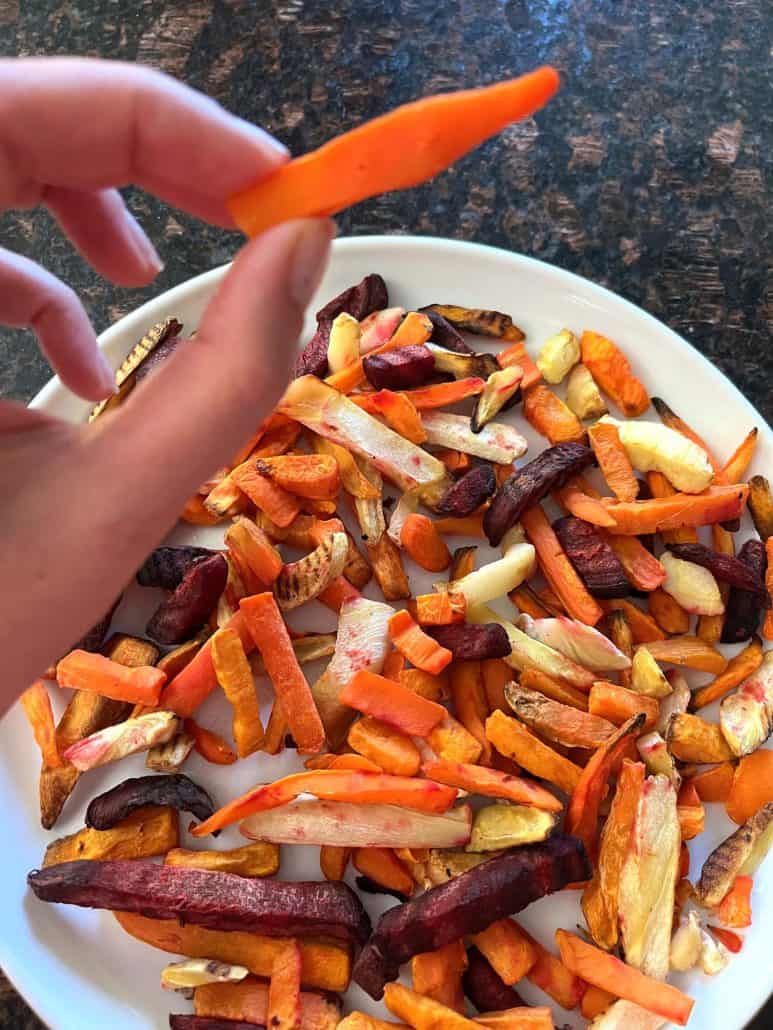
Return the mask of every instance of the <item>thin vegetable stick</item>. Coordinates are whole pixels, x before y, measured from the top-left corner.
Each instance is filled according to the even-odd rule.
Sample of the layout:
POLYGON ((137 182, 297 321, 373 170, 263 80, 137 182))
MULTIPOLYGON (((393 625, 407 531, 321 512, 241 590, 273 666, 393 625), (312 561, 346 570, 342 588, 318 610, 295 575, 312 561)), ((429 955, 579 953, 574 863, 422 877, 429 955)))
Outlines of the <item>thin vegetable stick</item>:
POLYGON ((371 393, 355 394, 351 396, 352 402, 369 413, 383 417, 389 426, 402 436, 414 443, 421 444, 426 441, 427 435, 413 397, 413 391, 399 392, 384 389, 371 393))
POLYGON ((56 736, 56 730, 50 698, 47 689, 41 680, 37 680, 23 692, 20 698, 20 702, 30 725, 36 742, 41 752, 44 766, 48 768, 60 767, 63 763, 59 753, 56 736))
POLYGON ((403 392, 402 396, 407 397, 418 411, 429 410, 451 406, 473 396, 479 395, 483 390, 486 384, 485 380, 479 377, 471 377, 454 381, 439 383, 403 392))
MULTIPOLYGON (((433 329, 431 321, 426 315, 416 312, 409 312, 388 341, 371 351, 369 357, 377 355, 407 346, 425 343, 431 337, 433 329)), ((324 379, 328 385, 343 393, 350 393, 365 380, 362 356, 357 361, 324 379)))
POLYGON ((738 654, 727 662, 726 669, 710 683, 696 690, 692 695, 690 706, 692 710, 697 711, 723 697, 747 678, 761 665, 763 657, 762 641, 755 635, 749 644, 738 654))
POLYGON ((99 654, 75 649, 57 663, 56 671, 59 687, 89 691, 116 700, 153 706, 158 703, 161 690, 166 682, 166 674, 156 668, 148 666, 129 668, 99 654))
POLYGON ((482 522, 483 518, 482 512, 464 517, 446 517, 434 520, 435 529, 440 533, 446 535, 453 535, 468 536, 485 539, 482 522))
POLYGON ((583 442, 586 437, 586 430, 571 410, 552 391, 542 384, 538 384, 525 391, 523 403, 523 414, 535 430, 548 439, 552 445, 568 441, 583 442))
POLYGON ((593 985, 589 985, 583 996, 580 1005, 581 1013, 587 1020, 592 1020, 606 1012, 617 998, 617 996, 611 993, 593 985))
POLYGON ((663 631, 670 634, 683 634, 689 631, 689 615, 671 596, 661 589, 657 588, 649 593, 648 602, 648 610, 663 631))
POLYGON ((75 833, 53 841, 47 846, 42 864, 44 868, 71 861, 109 861, 143 859, 162 855, 179 844, 179 821, 177 812, 171 807, 150 805, 137 808, 110 828, 99 830, 87 826, 75 833))
POLYGON ((765 583, 769 598, 771 602, 771 606, 766 612, 762 629, 762 636, 767 640, 773 640, 773 535, 765 543, 767 561, 767 565, 765 577, 765 583))
POLYGON ((482 748, 480 744, 465 728, 461 723, 449 715, 434 729, 427 739, 427 743, 434 753, 443 759, 454 762, 473 763, 478 761, 482 752, 482 748))
POLYGON ((398 983, 388 983, 384 990, 384 1003, 393 1014, 409 1023, 416 1030, 473 1030, 478 1030, 478 1024, 434 1000, 409 989, 398 983))
POLYGON ((264 584, 263 589, 270 587, 281 571, 284 563, 280 554, 263 531, 249 519, 240 516, 225 533, 225 542, 229 549, 238 553, 260 583, 264 584))
POLYGON ((435 593, 416 596, 417 618, 420 625, 448 625, 464 622, 466 613, 466 601, 463 593, 454 591, 445 590, 435 593))
POLYGON ((258 750, 263 744, 264 734, 254 682, 249 664, 237 632, 232 629, 222 629, 214 635, 211 643, 213 663, 218 680, 233 710, 233 734, 239 758, 244 758, 258 750))
POLYGON ((534 776, 554 783, 567 794, 572 794, 580 780, 582 770, 556 751, 546 745, 515 719, 507 716, 496 710, 487 720, 485 725, 486 735, 495 748, 506 757, 512 759, 534 776))
POLYGON ((541 507, 537 505, 522 514, 521 523, 530 541, 535 548, 541 570, 567 610, 572 617, 588 625, 595 625, 602 616, 602 610, 587 590, 574 569, 560 544, 541 507))
POLYGON ((452 661, 453 655, 449 650, 439 645, 420 628, 407 610, 402 610, 394 615, 389 622, 389 634, 393 644, 412 664, 426 672, 438 674, 452 661))
POLYGON ((203 850, 189 850, 177 847, 167 851, 164 860, 165 865, 211 871, 226 872, 246 877, 266 877, 275 875, 279 868, 279 846, 271 843, 258 842, 225 851, 203 850))
POLYGON ((306 769, 353 769, 379 773, 383 771, 380 766, 361 755, 349 753, 341 754, 328 754, 312 756, 303 763, 306 769))
POLYGON ((412 513, 407 516, 401 528, 400 541, 404 549, 420 567, 432 572, 439 572, 448 568, 451 562, 450 551, 432 521, 427 516, 416 513, 412 513))
POLYGON ((341 881, 344 877, 352 848, 329 845, 322 845, 320 849, 320 870, 327 881, 341 881))
POLYGON ((288 803, 305 792, 324 800, 344 800, 352 803, 375 804, 395 804, 420 811, 439 813, 446 812, 456 798, 456 790, 429 781, 362 771, 317 770, 293 774, 266 785, 259 785, 224 806, 190 832, 196 837, 204 836, 255 813, 268 810, 288 803))
POLYGON ((418 772, 421 762, 420 752, 412 740, 407 736, 394 728, 371 717, 365 717, 355 722, 349 730, 347 742, 351 748, 374 763, 386 773, 401 776, 413 776, 418 772))
POLYGON ((553 1030, 554 1025, 552 1011, 547 1007, 516 1006, 511 1008, 479 1015, 473 1018, 475 1023, 491 1030, 553 1030))
POLYGON ((497 354, 496 359, 501 368, 507 368, 518 364, 523 370, 523 377, 521 381, 521 388, 525 390, 538 383, 542 377, 538 368, 526 351, 524 343, 519 341, 497 354))
POLYGON ((741 443, 722 469, 725 482, 730 483, 737 483, 742 481, 753 457, 758 439, 758 428, 753 428, 741 443))
POLYGON ((407 1024, 394 1022, 380 1019, 356 1010, 351 1012, 337 1024, 336 1030, 410 1030, 407 1024))
POLYGON ((301 1000, 301 967, 302 961, 300 947, 295 940, 285 941, 283 947, 272 966, 267 1005, 266 1024, 274 1030, 300 1030, 302 1017, 301 1000))
POLYGON ((456 763, 443 760, 430 760, 423 763, 421 768, 424 775, 431 779, 472 793, 490 797, 503 798, 518 804, 539 808, 545 811, 560 812, 563 807, 558 799, 547 790, 530 780, 502 773, 496 770, 466 763, 456 763))
POLYGON ((559 86, 556 70, 546 66, 521 77, 479 89, 428 97, 403 106, 335 138, 317 150, 280 167, 276 172, 230 199, 229 207, 236 224, 249 235, 255 236, 276 224, 295 218, 333 214, 369 196, 414 186, 432 177, 467 152, 514 121, 530 116, 551 98, 559 86), (395 150, 396 160, 384 161, 384 152, 395 150))
POLYGON ((525 669, 520 676, 520 682, 521 686, 537 691, 553 700, 582 711, 588 711, 589 700, 588 696, 571 686, 551 677, 537 669, 525 669))
MULTIPOLYGON (((607 612, 618 611, 622 612, 625 616, 631 632, 633 641, 636 645, 665 639, 665 634, 654 620, 638 606, 623 598, 599 601, 603 610, 607 612)), ((614 641, 619 648, 619 642, 614 641)))
POLYGON ((568 969, 561 959, 556 956, 530 935, 520 924, 516 924, 520 932, 536 951, 537 959, 528 974, 529 981, 549 995, 561 1007, 571 1011, 578 1006, 585 989, 585 982, 568 969))
POLYGON ((467 956, 463 940, 459 939, 431 952, 417 954, 411 960, 411 972, 413 988, 418 994, 428 997, 457 1012, 464 1014, 465 1002, 462 986, 462 975, 467 967, 467 956))
POLYGON ((629 502, 614 502, 604 498, 607 509, 616 522, 616 533, 623 535, 638 535, 690 527, 695 527, 735 519, 741 515, 750 490, 746 484, 739 485, 711 487, 702 494, 696 495, 677 493, 669 497, 629 502))
POLYGON ((610 340, 600 334, 586 330, 582 335, 580 343, 581 348, 582 362, 588 369, 601 390, 609 396, 628 418, 638 417, 649 407, 649 397, 643 385, 634 375, 627 359, 619 348, 610 340))
POLYGON ((704 451, 714 471, 714 483, 721 483, 726 482, 720 464, 716 459, 703 439, 681 418, 673 411, 667 403, 660 398, 652 397, 652 403, 662 423, 694 443, 704 451))
POLYGON ((621 442, 617 428, 614 424, 601 421, 590 427, 588 431, 589 440, 604 477, 611 490, 620 501, 634 501, 638 496, 639 485, 626 451, 621 442))
POLYGON ((656 725, 660 710, 658 700, 606 681, 599 680, 593 683, 588 699, 590 713, 604 718, 620 727, 635 715, 643 713, 645 717, 643 730, 650 730, 656 725))
POLYGON ((734 778, 735 768, 730 762, 724 762, 697 773, 691 777, 688 782, 692 785, 701 801, 706 802, 717 802, 726 803, 730 796, 734 778))
POLYGON ((264 752, 271 755, 280 753, 285 748, 285 741, 289 728, 281 703, 277 697, 274 702, 266 729, 263 747, 264 752))
POLYGON ((504 983, 511 987, 528 975, 537 960, 537 950, 514 921, 506 918, 492 923, 483 931, 470 937, 471 942, 484 956, 504 983))
POLYGON ((407 869, 390 848, 374 847, 359 847, 353 850, 352 861, 354 866, 360 873, 377 884, 390 890, 397 891, 406 896, 410 896, 415 888, 414 882, 407 869))
POLYGON ((612 737, 597 749, 583 770, 570 799, 566 815, 566 831, 582 840, 592 861, 596 858, 598 846, 598 823, 600 806, 614 765, 622 756, 630 743, 641 733, 645 720, 643 713, 639 713, 623 724, 612 737))
POLYGON ((432 701, 446 701, 450 696, 449 682, 446 669, 439 675, 434 675, 415 668, 404 668, 399 675, 399 682, 408 689, 422 697, 432 701))
POLYGON ((641 542, 638 538, 631 536, 620 536, 607 532, 604 536, 619 560, 631 585, 636 589, 649 592, 658 588, 665 581, 666 572, 662 565, 641 542))
POLYGON ((430 732, 446 715, 446 711, 441 705, 421 697, 399 683, 361 668, 344 686, 339 696, 341 703, 388 724, 410 736, 426 737, 430 732))
POLYGON ((499 709, 507 714, 510 710, 504 692, 504 686, 513 681, 513 672, 507 664, 501 659, 487 659, 482 662, 482 670, 484 691, 488 707, 488 715, 499 709))
POLYGON ((740 826, 749 819, 764 805, 773 800, 773 750, 760 749, 749 755, 742 757, 736 769, 726 806, 728 816, 740 826))
MULTIPOLYGON (((646 481, 653 498, 664 498, 673 497, 677 492, 667 479, 662 473, 653 470, 646 473, 646 481)), ((677 543, 687 543, 696 542, 698 538, 696 530, 691 527, 683 527, 683 528, 665 531, 660 534, 665 544, 677 543)))
POLYGON ((567 967, 588 982, 597 986, 682 1026, 686 1025, 694 1004, 693 1000, 671 985, 654 980, 609 954, 583 941, 574 935, 559 929, 555 934, 563 962, 567 967))
POLYGON ((376 544, 368 544, 367 549, 371 562, 374 575, 386 601, 404 600, 411 595, 410 585, 403 566, 400 550, 387 533, 383 533, 376 544))
POLYGON ((253 466, 262 475, 267 477, 274 483, 290 493, 306 499, 319 500, 333 500, 337 495, 341 485, 337 462, 330 454, 287 454, 275 457, 258 459, 253 466))
POLYGON ((300 753, 315 753, 321 750, 325 738, 324 729, 307 681, 295 655, 287 629, 273 596, 267 592, 240 601, 240 610, 248 629, 261 653, 294 740, 300 753))
POLYGON ((644 645, 656 661, 683 666, 717 675, 725 671, 729 662, 717 649, 695 636, 686 634, 667 640, 654 641, 644 645))
POLYGON ((364 500, 376 500, 380 498, 380 492, 364 475, 354 459, 353 455, 344 447, 314 433, 311 443, 318 454, 328 454, 335 458, 338 465, 341 482, 345 490, 353 497, 364 500))
POLYGON ((458 661, 453 663, 450 670, 450 688, 455 712, 460 722, 481 746, 480 763, 485 766, 489 765, 491 760, 491 746, 485 732, 485 721, 489 714, 482 677, 481 663, 476 661, 458 661))
POLYGON ((551 611, 543 604, 541 600, 527 584, 523 584, 508 593, 508 597, 519 610, 527 614, 534 619, 551 617, 551 611))
POLYGON ((301 511, 300 499, 290 493, 256 470, 254 462, 250 461, 245 463, 232 473, 232 478, 237 485, 258 508, 280 527, 289 526, 301 511))
MULTIPOLYGON (((231 1021, 265 1026, 267 1022, 269 989, 266 983, 248 977, 237 983, 209 983, 196 987, 194 991, 195 1016, 221 1021, 231 1021)), ((302 992, 300 997, 301 1007, 301 1030, 332 1030, 336 1027, 340 1010, 338 1004, 321 994, 310 992, 302 992)))
MULTIPOLYGON (((705 615, 698 618, 696 634, 707 643, 715 644, 720 642, 723 630, 725 617, 723 613, 711 616, 705 615)), ((712 547, 715 551, 731 556, 735 556, 735 548, 733 535, 717 523, 711 526, 712 547)), ((730 592, 730 585, 726 583, 719 583, 720 596, 726 608, 730 592)))
POLYGON ((225 765, 233 764, 237 760, 237 756, 220 735, 203 727, 190 717, 184 720, 184 731, 194 739, 194 748, 205 760, 214 764, 225 765))
POLYGON ((614 527, 615 521, 600 501, 588 495, 577 485, 577 481, 573 480, 561 489, 554 493, 555 500, 569 513, 599 527, 614 527))
POLYGON ((472 466, 472 459, 470 455, 460 451, 447 448, 442 448, 434 452, 436 457, 444 463, 451 472, 458 474, 468 471, 472 466))

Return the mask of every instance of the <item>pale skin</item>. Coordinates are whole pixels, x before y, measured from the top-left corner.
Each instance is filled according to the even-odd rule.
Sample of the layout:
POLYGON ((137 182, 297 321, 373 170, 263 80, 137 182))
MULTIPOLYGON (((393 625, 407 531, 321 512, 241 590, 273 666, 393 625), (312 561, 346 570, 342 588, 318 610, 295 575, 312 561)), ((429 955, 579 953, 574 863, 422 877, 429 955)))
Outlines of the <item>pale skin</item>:
MULTIPOLYGON (((287 223, 245 244, 205 313, 194 341, 141 385, 121 408, 89 426, 65 423, 12 402, 0 402, 0 573, 1 714, 108 609, 151 549, 159 544, 196 488, 235 454, 277 402, 288 380, 304 313, 324 271, 334 228, 327 219, 287 223)), ((129 65, 71 59, 0 61, 0 210, 46 206, 78 250, 100 275, 126 287, 149 284, 163 266, 151 243, 125 208, 117 188, 131 183, 217 226, 233 227, 224 200, 287 161, 287 152, 266 133, 235 118, 209 99, 157 73, 129 65)), ((56 372, 74 393, 88 400, 99 400, 112 390, 112 374, 101 359, 92 325, 74 292, 33 262, 0 247, 0 324, 33 330, 56 372)))

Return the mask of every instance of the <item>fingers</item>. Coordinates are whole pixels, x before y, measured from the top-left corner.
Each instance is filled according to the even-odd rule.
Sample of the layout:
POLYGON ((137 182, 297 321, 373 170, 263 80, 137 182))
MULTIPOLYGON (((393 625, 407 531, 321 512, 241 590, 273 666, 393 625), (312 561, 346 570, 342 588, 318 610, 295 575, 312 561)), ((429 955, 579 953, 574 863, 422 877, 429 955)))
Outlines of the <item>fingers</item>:
POLYGON ((271 172, 288 158, 285 150, 265 132, 229 114, 212 100, 159 73, 136 65, 69 58, 0 60, 0 209, 39 204, 47 185, 73 190, 96 191, 132 182, 203 219, 230 228, 233 224, 224 199, 271 172))
POLYGON ((164 265, 153 246, 138 223, 126 208, 118 190, 79 191, 63 187, 48 187, 44 192, 43 200, 62 228, 84 258, 104 277, 123 286, 132 287, 145 285, 152 281, 164 265))
POLYGON ((66 386, 81 397, 98 401, 115 390, 113 372, 98 348, 94 331, 78 298, 70 288, 30 260, 0 248, 0 322, 15 328, 27 328, 34 331, 46 356, 66 386))

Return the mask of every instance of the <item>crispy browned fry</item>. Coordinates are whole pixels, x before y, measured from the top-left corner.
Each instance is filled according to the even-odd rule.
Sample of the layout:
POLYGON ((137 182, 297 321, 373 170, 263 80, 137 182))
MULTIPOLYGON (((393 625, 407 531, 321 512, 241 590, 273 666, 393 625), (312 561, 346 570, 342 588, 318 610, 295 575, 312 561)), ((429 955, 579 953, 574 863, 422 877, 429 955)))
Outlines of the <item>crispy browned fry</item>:
POLYGON ((594 749, 600 746, 615 733, 615 726, 608 720, 551 699, 536 691, 513 682, 506 685, 504 690, 508 703, 520 720, 543 737, 568 747, 594 749))
POLYGON ((773 533, 773 498, 769 482, 765 477, 758 475, 752 477, 749 481, 749 490, 748 505, 755 527, 764 543, 773 533))
POLYGON ((179 844, 178 814, 171 807, 148 806, 136 810, 109 829, 101 830, 86 828, 52 842, 47 847, 43 863, 44 867, 81 859, 102 860, 147 858, 164 854, 179 844))
POLYGON ((497 338, 511 342, 519 342, 525 339, 525 335, 521 329, 512 322, 512 318, 508 315, 497 311, 481 309, 471 309, 460 306, 434 303, 425 307, 423 311, 435 313, 457 328, 474 334, 497 338))
POLYGON ((175 318, 171 317, 154 325, 140 341, 135 345, 121 364, 115 376, 117 390, 115 394, 99 402, 91 411, 88 421, 92 422, 106 411, 119 406, 134 387, 138 369, 155 348, 179 335, 184 325, 175 318))
POLYGON ((373 573, 386 601, 393 601, 402 600, 410 597, 410 586, 402 564, 400 551, 388 535, 384 532, 376 545, 366 545, 372 566, 373 573))

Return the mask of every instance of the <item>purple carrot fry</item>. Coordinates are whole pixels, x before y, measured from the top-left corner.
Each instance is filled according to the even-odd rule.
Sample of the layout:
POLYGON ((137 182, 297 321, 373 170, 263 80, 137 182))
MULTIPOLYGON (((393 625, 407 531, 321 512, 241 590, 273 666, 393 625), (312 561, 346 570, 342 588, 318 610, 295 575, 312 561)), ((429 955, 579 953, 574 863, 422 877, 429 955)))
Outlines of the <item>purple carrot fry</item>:
POLYGON ((525 1002, 513 987, 504 982, 485 957, 476 947, 470 947, 467 952, 468 965, 463 977, 463 986, 465 994, 480 1013, 499 1011, 511 1008, 525 1006, 525 1002))
POLYGON ((137 581, 141 586, 162 588, 168 590, 173 590, 177 588, 188 571, 195 562, 219 553, 211 549, 185 545, 183 546, 163 546, 157 548, 150 554, 136 574, 137 581))
POLYGON ((476 625, 459 623, 450 625, 426 627, 426 632, 434 638, 439 644, 452 652, 454 660, 464 660, 479 661, 510 656, 511 648, 507 633, 501 625, 495 623, 476 625))
POLYGON ((128 779, 92 799, 87 808, 85 822, 87 826, 99 830, 109 829, 137 809, 149 805, 174 807, 181 811, 191 812, 200 822, 210 817, 216 809, 211 797, 204 789, 183 774, 166 775, 162 774, 137 777, 128 779))
POLYGON ((615 553, 596 527, 574 516, 566 516, 553 522, 553 528, 564 551, 588 590, 594 596, 604 598, 624 597, 631 590, 623 567, 615 553))
POLYGON ((470 515, 480 507, 496 490, 496 476, 490 464, 485 463, 472 468, 452 484, 441 499, 437 507, 438 513, 449 516, 461 518, 470 515))
MULTIPOLYGON (((763 608, 758 594, 731 586, 726 605, 721 639, 721 643, 740 643, 748 640, 757 632, 763 608)), ((738 553, 738 560, 748 567, 758 579, 760 583, 764 584, 767 567, 767 559, 765 546, 760 540, 752 539, 745 542, 738 553)))
POLYGON ((670 544, 669 549, 676 557, 693 563, 708 569, 716 579, 737 588, 754 594, 762 606, 768 608, 770 604, 764 582, 748 564, 738 558, 715 551, 708 547, 699 543, 687 543, 683 544, 670 544))
POLYGON ((149 621, 146 628, 147 635, 159 643, 171 645, 185 641, 203 625, 216 605, 226 585, 228 570, 227 562, 222 554, 217 553, 193 564, 172 594, 164 600, 149 621))
POLYGON ((363 370, 368 380, 376 389, 403 390, 422 385, 435 376, 435 360, 431 351, 422 343, 379 354, 366 355, 363 359, 363 370))
POLYGON ((429 318, 433 326, 431 342, 439 346, 457 353, 471 354, 473 352, 456 328, 441 315, 430 308, 423 308, 419 310, 429 318))

